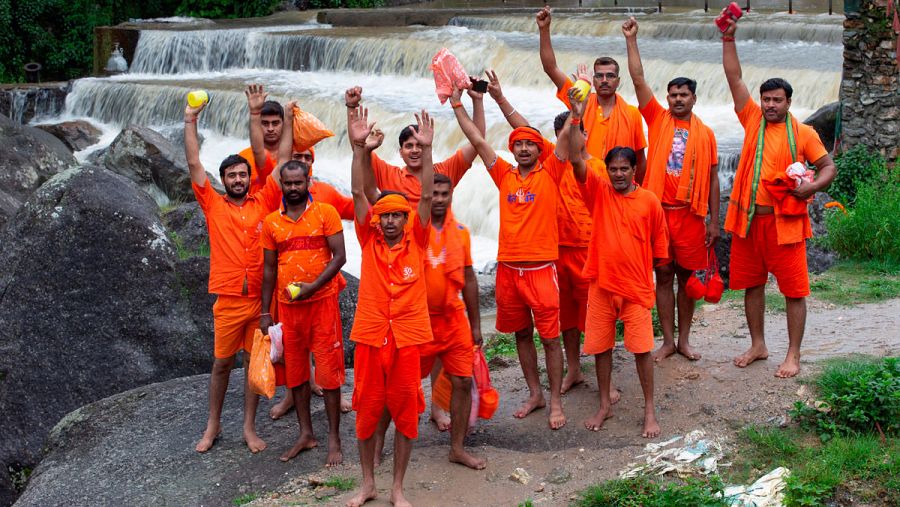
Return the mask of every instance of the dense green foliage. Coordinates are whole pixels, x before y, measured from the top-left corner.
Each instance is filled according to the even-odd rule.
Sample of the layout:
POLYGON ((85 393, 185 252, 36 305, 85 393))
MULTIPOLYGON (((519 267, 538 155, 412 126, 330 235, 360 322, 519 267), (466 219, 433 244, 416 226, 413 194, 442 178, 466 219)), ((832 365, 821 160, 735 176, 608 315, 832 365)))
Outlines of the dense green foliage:
POLYGON ((835 164, 837 168, 837 174, 827 192, 836 200, 846 206, 852 206, 856 201, 858 191, 860 186, 868 182, 874 181, 886 174, 886 162, 883 156, 878 152, 860 144, 839 155, 835 159, 835 164))
POLYGON ((265 16, 271 14, 280 0, 248 0, 244 1, 226 0, 182 0, 176 11, 177 15, 208 18, 243 18, 265 16))
POLYGON ((644 507, 686 505, 699 507, 724 506, 730 505, 722 499, 723 485, 718 477, 714 476, 703 480, 687 478, 682 482, 665 481, 658 482, 645 477, 611 480, 588 488, 581 492, 574 505, 578 507, 644 507))
POLYGON ((307 8, 315 9, 338 8, 365 8, 380 7, 384 5, 384 0, 309 0, 304 2, 307 8))

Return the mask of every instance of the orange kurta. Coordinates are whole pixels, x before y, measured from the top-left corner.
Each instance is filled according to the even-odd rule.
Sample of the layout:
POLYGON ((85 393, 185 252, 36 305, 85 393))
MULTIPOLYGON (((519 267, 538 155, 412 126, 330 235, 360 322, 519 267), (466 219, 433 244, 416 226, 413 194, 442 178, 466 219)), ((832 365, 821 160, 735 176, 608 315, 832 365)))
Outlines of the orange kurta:
POLYGON ((466 227, 452 219, 452 215, 448 215, 443 227, 440 231, 432 225, 426 251, 426 260, 424 270, 429 311, 431 315, 450 313, 456 310, 465 309, 465 305, 459 294, 465 284, 464 267, 472 266, 470 233, 466 227))
MULTIPOLYGON (((559 185, 559 199, 557 207, 557 223, 559 235, 559 245, 573 247, 588 247, 592 226, 590 211, 584 201, 571 164, 568 160, 564 161, 560 160, 553 154, 545 160, 544 165, 561 174, 559 185)), ((585 161, 588 169, 608 178, 603 162, 596 158, 591 158, 585 161)))
MULTIPOLYGON (((406 196, 411 206, 415 208, 421 197, 421 186, 418 175, 410 171, 407 166, 401 167, 395 166, 384 161, 373 152, 371 156, 372 165, 377 187, 381 190, 391 190, 403 192, 406 196)), ((460 148, 452 156, 445 160, 434 164, 434 172, 448 176, 452 182, 454 188, 466 172, 471 166, 471 162, 467 162, 460 148)))
POLYGON ((314 179, 309 189, 309 193, 313 196, 313 199, 321 203, 325 203, 334 207, 342 220, 354 220, 354 206, 352 198, 342 194, 330 184, 314 179))
POLYGON ((251 147, 247 147, 238 154, 243 157, 248 161, 251 171, 251 185, 249 191, 251 193, 255 193, 265 186, 266 178, 270 175, 277 165, 277 156, 265 149, 266 161, 264 168, 257 168, 251 147))
POLYGON ((587 181, 580 186, 586 202, 592 211, 593 229, 587 262, 583 275, 601 288, 622 296, 627 300, 650 309, 655 303, 655 288, 653 278, 654 258, 668 258, 668 237, 664 212, 658 198, 652 193, 639 187, 627 195, 619 194, 609 181, 592 172, 588 172, 587 181))

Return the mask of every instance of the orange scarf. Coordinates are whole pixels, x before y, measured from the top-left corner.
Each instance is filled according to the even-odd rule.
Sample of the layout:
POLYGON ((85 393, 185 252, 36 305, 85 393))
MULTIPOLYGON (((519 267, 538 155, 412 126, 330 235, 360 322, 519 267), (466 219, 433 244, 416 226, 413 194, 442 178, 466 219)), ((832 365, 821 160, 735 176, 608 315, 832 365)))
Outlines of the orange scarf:
POLYGON ((597 93, 591 93, 586 104, 583 122, 588 133, 587 146, 587 151, 593 156, 603 160, 610 149, 619 146, 635 149, 634 142, 634 130, 644 128, 639 124, 635 125, 632 117, 626 114, 628 105, 620 95, 616 94, 615 98, 616 102, 612 112, 606 129, 596 127, 595 124, 602 120, 602 110, 599 106, 597 93))
POLYGON ((380 215, 385 213, 400 212, 404 212, 408 214, 407 227, 412 218, 411 213, 412 209, 409 204, 408 200, 403 196, 398 194, 389 194, 376 202, 372 208, 372 217, 370 222, 371 226, 380 227, 380 215))
POLYGON ((441 233, 445 235, 445 248, 446 256, 444 266, 444 272, 446 276, 454 285, 456 289, 455 292, 462 289, 465 284, 465 255, 462 237, 462 226, 456 222, 451 210, 448 208, 441 233))
MULTIPOLYGON (((706 216, 708 212, 711 155, 709 151, 708 129, 696 114, 692 114, 690 120, 689 134, 686 142, 683 165, 676 195, 676 199, 690 204, 691 212, 702 217, 706 216)), ((644 187, 656 194, 661 199, 664 191, 667 163, 671 150, 675 127, 675 119, 668 110, 664 114, 656 132, 656 139, 651 138, 644 187)))

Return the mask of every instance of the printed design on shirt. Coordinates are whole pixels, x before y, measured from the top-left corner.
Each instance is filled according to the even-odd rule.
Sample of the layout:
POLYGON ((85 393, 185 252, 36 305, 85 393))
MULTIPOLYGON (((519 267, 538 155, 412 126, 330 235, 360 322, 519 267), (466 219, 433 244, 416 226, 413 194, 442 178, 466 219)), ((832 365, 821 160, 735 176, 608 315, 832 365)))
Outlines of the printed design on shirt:
POLYGON ((429 245, 426 250, 427 261, 430 263, 432 269, 436 269, 437 267, 446 263, 446 247, 443 247, 439 253, 435 255, 430 245, 429 245))
POLYGON ((535 202, 536 194, 532 193, 525 188, 520 187, 515 194, 508 193, 506 198, 508 203, 526 204, 535 202))
POLYGON ((413 268, 409 266, 405 266, 402 271, 403 273, 403 280, 407 280, 411 278, 415 275, 413 268))
POLYGON ((676 177, 681 175, 683 166, 687 140, 689 131, 683 128, 675 128, 673 138, 671 151, 667 162, 666 173, 676 177))
POLYGON ((281 253, 300 250, 318 250, 327 247, 327 241, 325 236, 320 235, 318 236, 300 236, 289 238, 284 241, 278 243, 278 252, 281 253))

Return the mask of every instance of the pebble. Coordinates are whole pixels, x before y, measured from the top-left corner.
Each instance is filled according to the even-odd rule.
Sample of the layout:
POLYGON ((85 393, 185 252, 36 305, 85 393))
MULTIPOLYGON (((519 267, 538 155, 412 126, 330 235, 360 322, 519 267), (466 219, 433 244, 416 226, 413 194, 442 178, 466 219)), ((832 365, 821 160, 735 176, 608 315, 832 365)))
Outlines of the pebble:
POLYGON ((520 483, 524 485, 528 483, 531 479, 531 475, 523 468, 516 468, 509 477, 509 479, 520 483))
POLYGON ((562 467, 554 467, 545 479, 549 483, 559 485, 563 484, 567 482, 571 479, 571 473, 566 468, 562 467))

